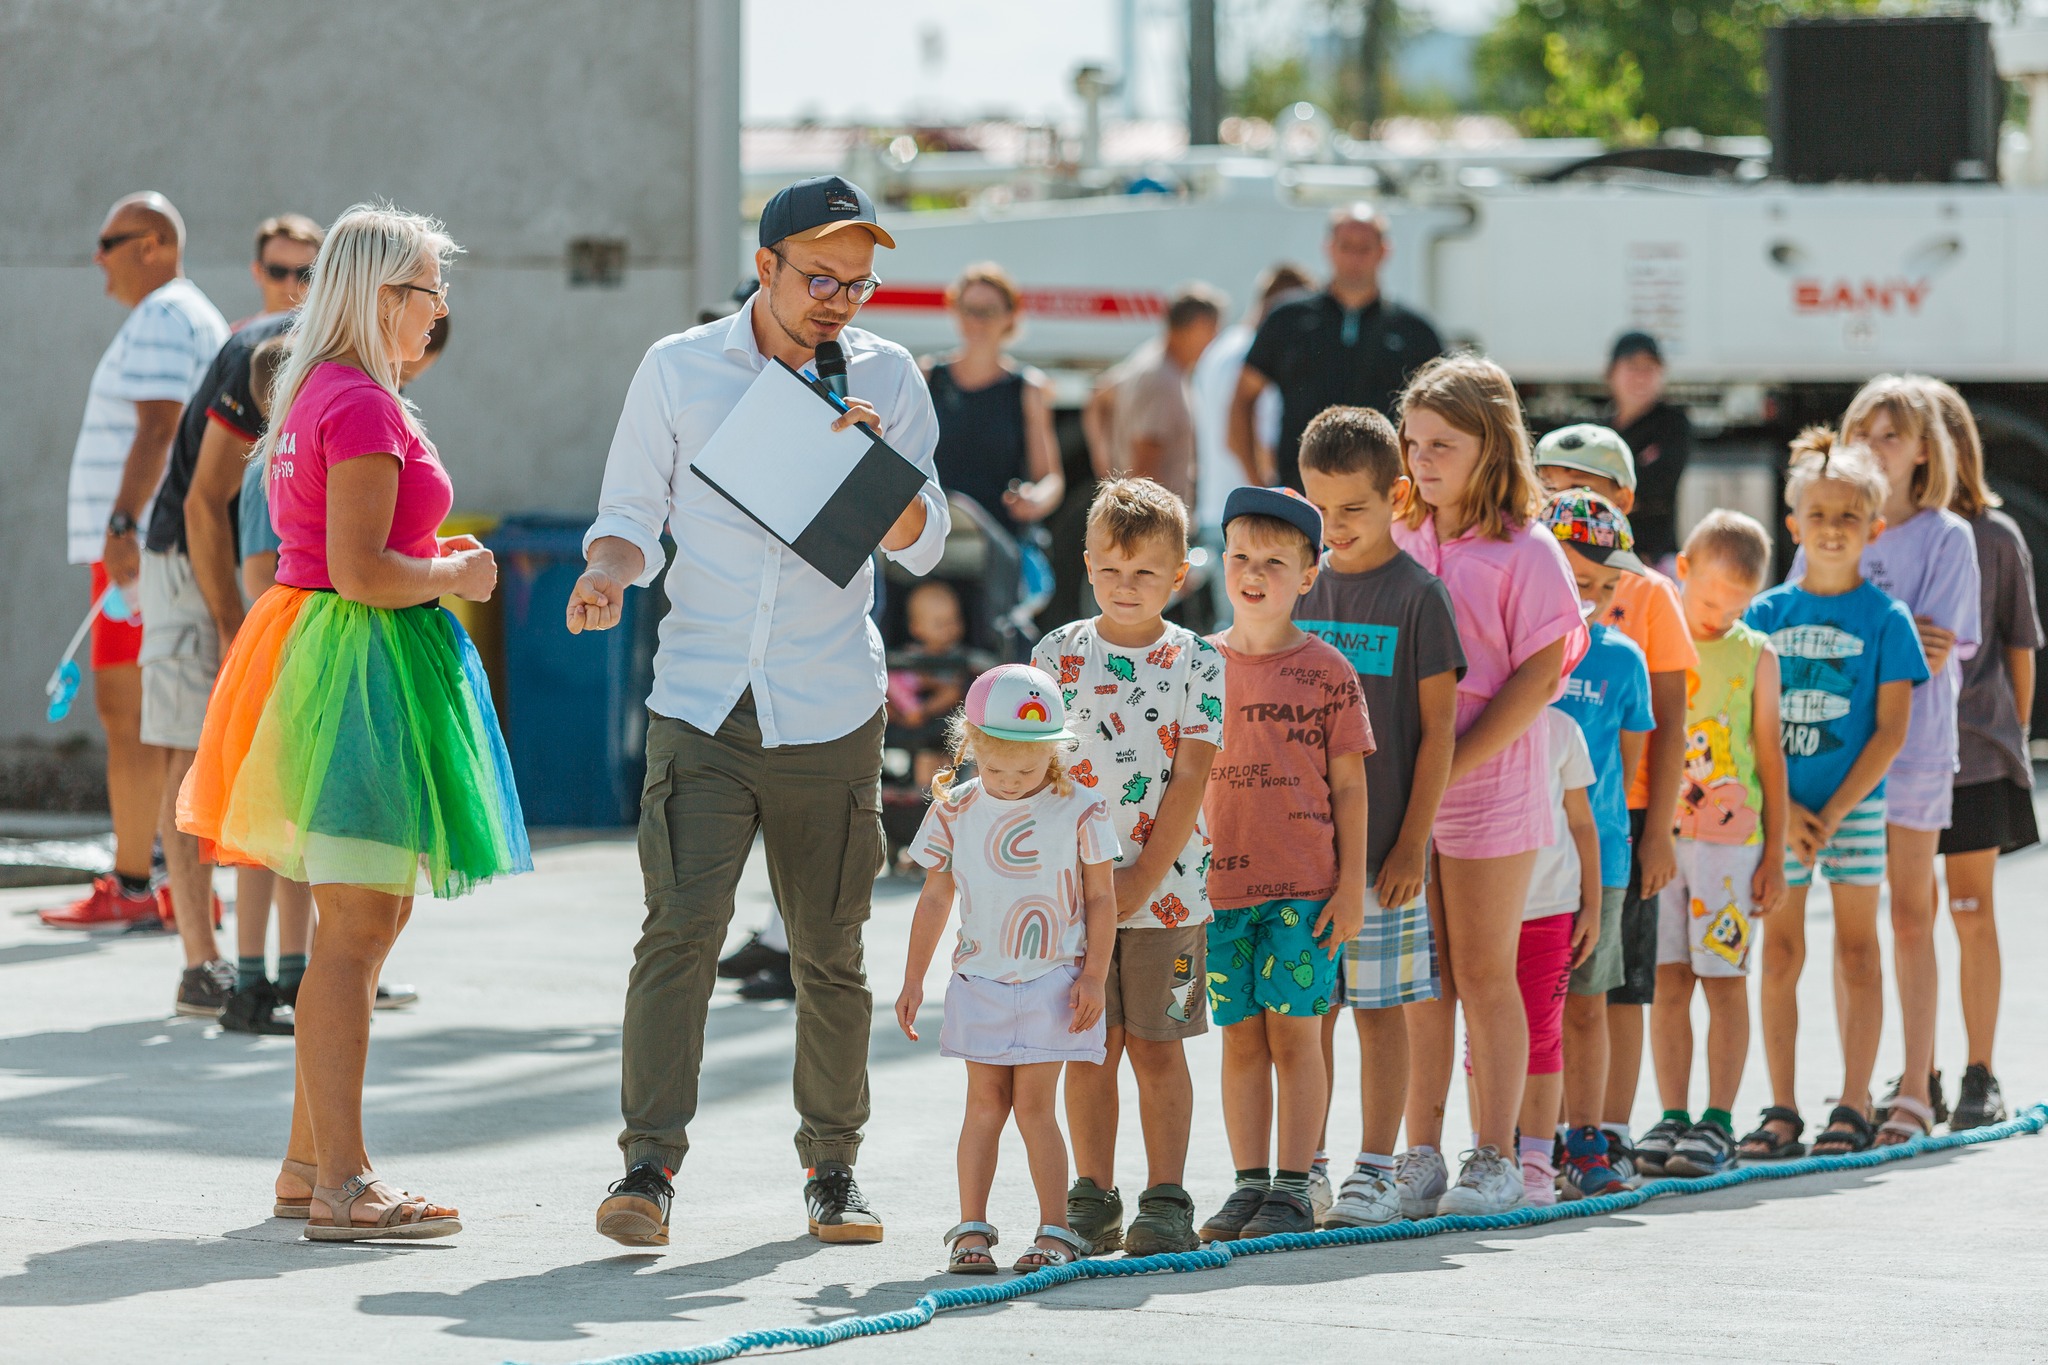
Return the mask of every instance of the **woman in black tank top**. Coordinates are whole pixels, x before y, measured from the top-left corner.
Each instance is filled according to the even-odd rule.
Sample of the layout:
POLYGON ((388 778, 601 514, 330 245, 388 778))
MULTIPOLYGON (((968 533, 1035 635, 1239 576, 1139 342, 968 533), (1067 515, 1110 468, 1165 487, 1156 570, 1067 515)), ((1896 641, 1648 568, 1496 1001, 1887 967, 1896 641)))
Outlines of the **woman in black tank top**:
POLYGON ((926 361, 926 375, 940 428, 934 456, 940 486, 973 499, 1008 529, 1040 520, 1059 506, 1066 491, 1051 415, 1050 387, 1044 376, 1004 355, 1003 348, 1017 329, 1020 297, 1016 286, 999 267, 986 264, 969 267, 948 291, 948 301, 962 339, 961 347, 944 362, 926 361))

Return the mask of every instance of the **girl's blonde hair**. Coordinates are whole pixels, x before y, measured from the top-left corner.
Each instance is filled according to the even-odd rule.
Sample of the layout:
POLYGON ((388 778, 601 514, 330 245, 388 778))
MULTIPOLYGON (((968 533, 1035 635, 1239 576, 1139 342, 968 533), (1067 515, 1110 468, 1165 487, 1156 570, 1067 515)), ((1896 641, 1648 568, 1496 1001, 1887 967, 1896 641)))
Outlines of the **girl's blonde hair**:
MULTIPOLYGON (((1421 408, 1432 411, 1454 428, 1479 439, 1479 462, 1456 512, 1460 520, 1494 540, 1506 540, 1515 527, 1528 523, 1539 509, 1543 495, 1517 393, 1505 370, 1482 356, 1468 353, 1443 356, 1429 362, 1411 378, 1399 400, 1404 471, 1412 478, 1415 473, 1407 458, 1407 415, 1421 408)), ((1403 515, 1410 528, 1419 528, 1432 512, 1419 496, 1410 498, 1403 515)))
POLYGON ((1861 443, 1872 420, 1881 412, 1889 416, 1900 435, 1923 446, 1927 458, 1913 471, 1910 494, 1917 508, 1947 508, 1953 496, 1957 463, 1956 447, 1921 376, 1889 375, 1874 377, 1859 390, 1842 417, 1841 434, 1845 439, 1861 443))
POLYGON ((1880 513, 1889 493, 1889 482, 1881 463, 1865 444, 1843 440, 1833 429, 1819 424, 1802 430, 1790 445, 1790 461, 1785 490, 1786 507, 1796 514, 1805 493, 1816 483, 1825 480, 1844 483, 1856 489, 1861 496, 1865 515, 1875 517, 1880 513))
POLYGON ((945 801, 961 769, 969 759, 1048 748, 1052 751, 1049 773, 1054 790, 1061 796, 1072 795, 1073 782, 1061 753, 1061 747, 1066 741, 1052 740, 1020 741, 1000 739, 967 722, 964 708, 959 708, 948 717, 946 725, 947 750, 952 756, 951 765, 934 775, 931 791, 934 800, 945 801))
POLYGON ((1949 509, 1964 517, 1974 519, 1988 509, 2002 506, 2002 499, 1987 484, 1981 434, 1970 407, 1957 390, 1942 380, 1924 376, 1914 376, 1928 395, 1948 432, 1955 454, 1955 488, 1949 509))
POLYGON ((288 333, 290 353, 274 381, 269 398, 270 422, 250 458, 267 462, 296 396, 315 366, 349 356, 396 401, 410 430, 425 436, 413 405, 399 394, 400 362, 392 357, 390 343, 398 312, 410 296, 400 287, 414 282, 436 261, 444 268, 460 250, 439 221, 382 204, 363 203, 346 210, 328 232, 316 258, 306 297, 288 333))

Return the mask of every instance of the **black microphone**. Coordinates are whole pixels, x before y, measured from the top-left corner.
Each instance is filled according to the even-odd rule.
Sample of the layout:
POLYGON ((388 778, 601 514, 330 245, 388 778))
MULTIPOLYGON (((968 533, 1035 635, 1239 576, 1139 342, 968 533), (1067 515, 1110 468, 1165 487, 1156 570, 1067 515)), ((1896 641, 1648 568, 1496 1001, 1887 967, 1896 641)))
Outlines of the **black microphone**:
POLYGON ((823 386, 842 401, 848 396, 847 373, 847 362, 843 349, 837 341, 825 340, 816 347, 814 354, 817 373, 823 386))

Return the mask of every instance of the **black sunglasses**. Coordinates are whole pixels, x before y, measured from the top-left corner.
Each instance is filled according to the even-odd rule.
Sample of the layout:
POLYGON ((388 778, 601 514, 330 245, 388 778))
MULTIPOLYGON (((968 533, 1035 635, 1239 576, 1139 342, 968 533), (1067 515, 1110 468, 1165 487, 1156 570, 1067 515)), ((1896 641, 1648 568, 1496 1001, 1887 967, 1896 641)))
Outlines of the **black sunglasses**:
POLYGON ((119 246, 131 240, 155 236, 155 232, 144 230, 115 235, 101 236, 96 240, 100 253, 109 253, 119 246))
POLYGON ((824 301, 832 299, 843 289, 857 306, 866 303, 880 286, 881 282, 872 276, 853 281, 843 281, 834 276, 804 272, 778 250, 770 247, 771 253, 791 269, 806 278, 809 295, 815 300, 824 301))
POLYGON ((281 283, 295 277, 300 284, 309 284, 313 276, 313 265, 294 267, 265 262, 260 262, 261 269, 272 282, 281 283))

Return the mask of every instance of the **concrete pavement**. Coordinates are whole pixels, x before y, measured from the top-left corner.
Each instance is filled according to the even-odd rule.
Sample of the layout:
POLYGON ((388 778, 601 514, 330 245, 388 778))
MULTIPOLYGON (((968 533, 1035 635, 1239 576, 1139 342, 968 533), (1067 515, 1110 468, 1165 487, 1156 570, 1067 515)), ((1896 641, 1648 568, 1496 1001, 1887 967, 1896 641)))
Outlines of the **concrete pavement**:
MULTIPOLYGON (((447 1243, 314 1246, 267 1212, 290 1104, 291 1041, 247 1038, 169 1015, 178 962, 175 941, 45 931, 28 911, 59 893, 0 890, 0 1360, 560 1362, 701 1343, 737 1331, 903 1308, 940 1283, 938 1234, 955 1220, 952 1155, 965 1076, 935 1053, 940 973, 929 982, 927 1042, 910 1045, 889 1022, 915 888, 908 880, 880 882, 868 948, 878 1007, 872 1047, 875 1109, 860 1174, 890 1230, 881 1246, 828 1249, 805 1236, 788 1091, 791 1010, 716 998, 702 1104, 666 1254, 627 1253, 590 1230, 593 1207, 617 1172, 618 1012, 639 915, 639 877, 630 840, 604 838, 541 851, 536 872, 455 903, 422 902, 387 975, 420 986, 420 1006, 376 1019, 367 1122, 379 1168, 403 1186, 461 1206, 467 1230, 447 1243)), ((1867 1172, 1754 1186, 1540 1230, 1258 1258, 1220 1272, 1075 1284, 1008 1306, 947 1315, 920 1331, 828 1348, 827 1360, 1052 1359, 1493 1359, 1864 1359, 1933 1352, 1985 1359, 2048 1358, 2048 1138, 2025 1138, 1867 1172)), ((1999 885, 2008 964, 1999 1067, 2011 1102, 2048 1097, 2048 853, 2006 859, 1999 885)), ((1805 1000, 1803 1107, 1816 1120, 1835 1071, 1825 899, 1815 896, 1805 1000)), ((1229 1164, 1217 1111, 1214 1037, 1192 1047, 1199 1106, 1188 1182, 1204 1212, 1227 1192, 1229 1164)), ((1033 1211, 1019 1143, 1010 1137, 993 1208, 1011 1251, 1027 1241, 1033 1211)), ((1951 932, 1945 928, 1941 1063, 1953 1082, 1963 1063, 1951 932)), ((758 855, 743 886, 735 940, 767 904, 758 855)), ((1737 1120, 1750 1121, 1765 1092, 1760 1051, 1746 1076, 1737 1120)), ((1357 1117, 1340 1084, 1332 1147, 1348 1154, 1357 1117)), ((1134 1124, 1121 1144, 1123 1189, 1144 1185, 1134 1124)), ((1355 1073, 1356 1045, 1344 1039, 1338 1074, 1355 1073)), ((1656 1116, 1646 1075, 1636 1122, 1656 1116)), ((1879 1074, 1897 1070, 1893 1026, 1879 1074)), ((1456 1093, 1449 1131, 1466 1128, 1456 1093)))

